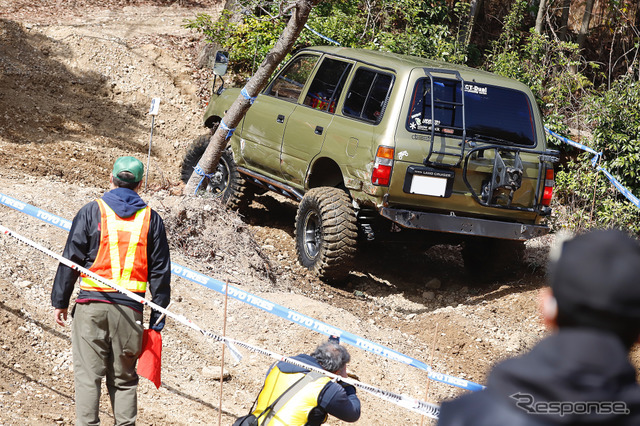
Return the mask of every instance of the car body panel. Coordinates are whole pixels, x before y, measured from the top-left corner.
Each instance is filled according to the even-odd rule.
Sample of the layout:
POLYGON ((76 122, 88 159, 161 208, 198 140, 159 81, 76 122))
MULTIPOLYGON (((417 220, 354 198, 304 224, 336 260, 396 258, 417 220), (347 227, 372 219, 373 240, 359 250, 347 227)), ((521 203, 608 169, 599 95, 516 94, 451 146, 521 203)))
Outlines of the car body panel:
MULTIPOLYGON (((544 223, 549 211, 540 205, 544 170, 549 167, 545 134, 539 110, 529 88, 517 81, 463 66, 389 53, 337 47, 312 47, 301 51, 277 74, 256 100, 229 143, 238 164, 256 176, 263 175, 303 193, 317 185, 342 186, 348 190, 356 208, 372 208, 401 227, 424 229, 464 234, 479 235, 486 229, 487 236, 511 239, 527 239, 549 230, 544 223), (393 154, 390 184, 382 187, 371 182, 378 146, 392 147, 393 154), (331 76, 327 64, 346 64, 339 80, 335 75, 330 104, 309 101, 319 83, 331 76), (282 82, 291 82, 295 61, 306 63, 299 58, 318 58, 317 62, 307 61, 304 77, 296 81, 295 93, 286 100, 272 89, 282 82), (524 126, 521 137, 503 143, 479 138, 485 124, 499 131, 524 126), (505 98, 514 101, 523 113, 509 118, 510 107, 482 110, 485 101, 505 98), (496 188, 496 182, 504 186, 495 171, 516 169, 522 174, 518 185, 496 188), (436 93, 451 93, 452 103, 436 97, 436 93), (444 217, 467 217, 464 225, 444 217), (450 116, 452 127, 437 118, 450 116), (432 105, 418 108, 416 98, 432 105), (471 233, 458 228, 468 229, 471 222, 476 223, 471 233), (503 235, 498 231, 501 223, 505 224, 503 235), (518 223, 525 225, 518 236, 518 223)), ((233 88, 213 96, 205 115, 205 123, 213 114, 223 114, 237 95, 233 88)))

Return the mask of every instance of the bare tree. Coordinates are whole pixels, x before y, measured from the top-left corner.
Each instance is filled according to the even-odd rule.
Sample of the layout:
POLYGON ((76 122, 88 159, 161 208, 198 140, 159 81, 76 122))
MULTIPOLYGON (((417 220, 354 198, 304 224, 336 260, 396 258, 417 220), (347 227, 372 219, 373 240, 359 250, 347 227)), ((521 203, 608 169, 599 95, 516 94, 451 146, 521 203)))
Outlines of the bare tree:
MULTIPOLYGON (((283 7, 281 14, 285 14, 291 11, 291 16, 286 26, 275 45, 267 55, 254 75, 245 86, 245 90, 250 98, 254 97, 264 88, 273 72, 291 49, 307 21, 311 10, 322 0, 294 0, 283 7)), ((226 146, 229 129, 235 128, 239 123, 251 106, 251 100, 246 98, 241 94, 233 103, 222 120, 226 126, 220 125, 212 136, 209 144, 198 164, 200 169, 206 174, 211 173, 217 165, 221 155, 226 146)), ((194 194, 200 179, 200 175, 193 173, 184 190, 185 195, 194 194)))
POLYGON ((568 41, 568 23, 571 1, 572 0, 563 0, 561 16, 560 23, 560 39, 563 41, 568 41))
POLYGON ((539 33, 540 34, 542 33, 542 29, 544 18, 545 13, 547 8, 548 2, 547 0, 540 0, 539 6, 536 19, 535 27, 535 31, 539 33))
POLYGON ((484 0, 470 0, 469 3, 468 21, 463 31, 459 35, 458 40, 462 47, 466 48, 469 42, 481 8, 482 8, 484 0))
POLYGON ((594 4, 594 0, 586 0, 584 13, 580 30, 578 34, 577 41, 579 48, 582 49, 586 40, 589 31, 589 27, 592 15, 593 8, 594 4))

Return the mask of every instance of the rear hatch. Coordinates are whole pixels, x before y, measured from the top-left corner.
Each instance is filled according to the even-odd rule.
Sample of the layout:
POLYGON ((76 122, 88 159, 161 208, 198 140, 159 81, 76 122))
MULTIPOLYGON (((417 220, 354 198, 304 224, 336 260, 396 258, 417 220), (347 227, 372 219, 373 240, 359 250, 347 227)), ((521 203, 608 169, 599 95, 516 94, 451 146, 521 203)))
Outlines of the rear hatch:
POLYGON ((466 74, 462 71, 420 68, 412 72, 396 135, 395 159, 388 200, 390 206, 425 211, 440 211, 466 216, 493 216, 513 221, 534 222, 544 210, 545 181, 549 185, 547 170, 552 170, 552 153, 547 152, 544 132, 538 110, 530 91, 520 83, 485 73, 466 74))

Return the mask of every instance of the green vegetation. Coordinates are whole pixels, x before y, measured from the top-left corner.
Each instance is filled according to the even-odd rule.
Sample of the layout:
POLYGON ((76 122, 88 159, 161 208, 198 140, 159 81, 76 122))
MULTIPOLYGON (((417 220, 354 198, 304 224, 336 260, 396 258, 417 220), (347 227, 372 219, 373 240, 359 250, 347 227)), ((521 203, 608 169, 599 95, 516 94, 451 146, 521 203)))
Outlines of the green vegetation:
MULTIPOLYGON (((578 28, 567 27, 559 2, 547 1, 546 20, 541 31, 536 31, 532 19, 536 12, 526 0, 515 0, 498 16, 500 10, 490 10, 487 1, 478 17, 484 24, 474 26, 472 5, 480 2, 434 0, 336 0, 321 2, 313 11, 308 22, 309 27, 344 46, 366 48, 420 56, 478 67, 522 81, 533 90, 549 128, 604 154, 599 165, 607 170, 636 196, 640 198, 640 71, 640 4, 631 0, 605 0, 597 22, 592 17, 589 32, 584 38, 578 28)), ((605 176, 592 167, 589 155, 552 139, 564 158, 556 171, 555 226, 578 230, 593 227, 619 227, 640 235, 640 210, 627 201, 605 176)), ((242 1, 248 13, 234 15, 228 11, 215 23, 208 15, 200 15, 185 25, 202 33, 211 41, 231 51, 233 71, 248 78, 273 45, 284 27, 287 17, 280 15, 276 2, 242 1)), ((298 39, 296 48, 332 43, 306 29, 298 39)), ((577 0, 571 2, 571 10, 578 14, 579 5, 577 0)))

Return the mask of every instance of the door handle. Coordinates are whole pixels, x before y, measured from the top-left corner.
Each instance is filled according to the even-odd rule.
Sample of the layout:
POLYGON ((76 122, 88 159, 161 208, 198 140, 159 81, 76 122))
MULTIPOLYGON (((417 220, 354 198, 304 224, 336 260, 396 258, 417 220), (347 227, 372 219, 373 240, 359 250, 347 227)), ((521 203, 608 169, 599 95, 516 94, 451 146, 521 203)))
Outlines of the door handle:
POLYGON ((323 127, 319 126, 316 126, 314 133, 318 135, 321 135, 323 132, 323 127))
POLYGON ((285 116, 281 114, 279 114, 276 121, 279 123, 283 123, 285 118, 285 116))

